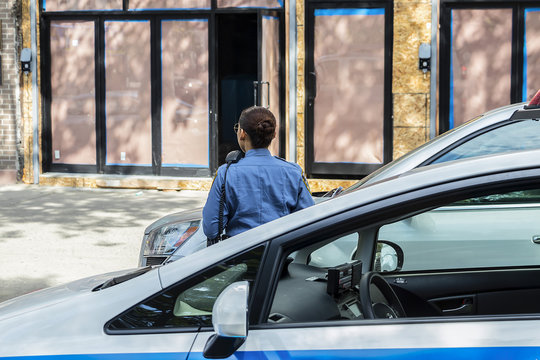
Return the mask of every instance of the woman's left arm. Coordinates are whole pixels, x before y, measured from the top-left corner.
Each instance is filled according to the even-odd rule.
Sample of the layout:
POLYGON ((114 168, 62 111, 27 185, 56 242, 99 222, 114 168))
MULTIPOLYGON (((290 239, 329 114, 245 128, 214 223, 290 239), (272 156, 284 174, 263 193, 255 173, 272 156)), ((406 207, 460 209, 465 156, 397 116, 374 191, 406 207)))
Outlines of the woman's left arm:
POLYGON ((302 174, 298 184, 298 194, 297 203, 295 209, 293 209, 293 212, 314 205, 314 201, 309 188, 308 182, 303 173, 302 174))

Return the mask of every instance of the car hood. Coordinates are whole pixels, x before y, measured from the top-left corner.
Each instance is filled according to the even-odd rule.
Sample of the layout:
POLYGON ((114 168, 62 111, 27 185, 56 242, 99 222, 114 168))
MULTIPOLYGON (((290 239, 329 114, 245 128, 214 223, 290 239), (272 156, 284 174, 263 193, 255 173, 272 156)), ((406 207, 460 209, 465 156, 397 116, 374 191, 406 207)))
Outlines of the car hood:
POLYGON ((134 271, 133 268, 128 270, 118 271, 94 276, 82 279, 62 285, 49 288, 37 291, 8 300, 4 302, 0 303, 0 321, 22 314, 38 310, 68 300, 81 293, 89 292, 98 286, 111 279, 134 271))

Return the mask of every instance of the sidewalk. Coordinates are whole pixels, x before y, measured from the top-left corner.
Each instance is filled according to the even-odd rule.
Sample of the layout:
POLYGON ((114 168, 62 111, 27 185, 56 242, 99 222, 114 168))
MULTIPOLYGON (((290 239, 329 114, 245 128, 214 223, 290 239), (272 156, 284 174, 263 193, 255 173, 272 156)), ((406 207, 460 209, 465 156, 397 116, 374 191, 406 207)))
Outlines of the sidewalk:
POLYGON ((203 206, 208 193, 201 191, 159 191, 153 190, 99 189, 42 186, 17 184, 0 186, 0 253, 4 259, 0 264, 0 301, 32 291, 101 273, 136 267, 144 230, 152 222, 167 214, 203 206))

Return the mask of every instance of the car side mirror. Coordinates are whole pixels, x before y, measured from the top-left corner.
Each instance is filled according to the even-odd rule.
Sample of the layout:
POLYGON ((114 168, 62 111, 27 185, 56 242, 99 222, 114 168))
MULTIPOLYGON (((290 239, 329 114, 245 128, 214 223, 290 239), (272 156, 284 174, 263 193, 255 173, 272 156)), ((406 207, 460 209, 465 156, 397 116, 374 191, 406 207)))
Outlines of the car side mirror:
POLYGON ((377 247, 375 257, 374 271, 379 272, 395 272, 401 270, 404 262, 404 256, 403 251, 400 246, 392 242, 384 240, 379 240, 377 243, 377 247))
POLYGON ((245 342, 248 332, 248 305, 249 285, 248 281, 240 281, 229 285, 220 294, 214 304, 212 312, 212 321, 215 333, 208 339, 203 352, 204 358, 215 359, 226 358, 230 356, 245 342))

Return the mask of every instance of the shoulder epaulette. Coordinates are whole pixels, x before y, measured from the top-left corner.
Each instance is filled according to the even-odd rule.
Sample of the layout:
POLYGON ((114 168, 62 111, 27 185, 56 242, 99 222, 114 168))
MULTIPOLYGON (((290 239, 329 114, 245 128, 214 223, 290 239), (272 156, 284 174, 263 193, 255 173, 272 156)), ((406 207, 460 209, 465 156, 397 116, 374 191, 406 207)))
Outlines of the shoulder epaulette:
POLYGON ((275 158, 288 163, 289 162, 285 159, 278 156, 274 156, 274 158, 275 158))

